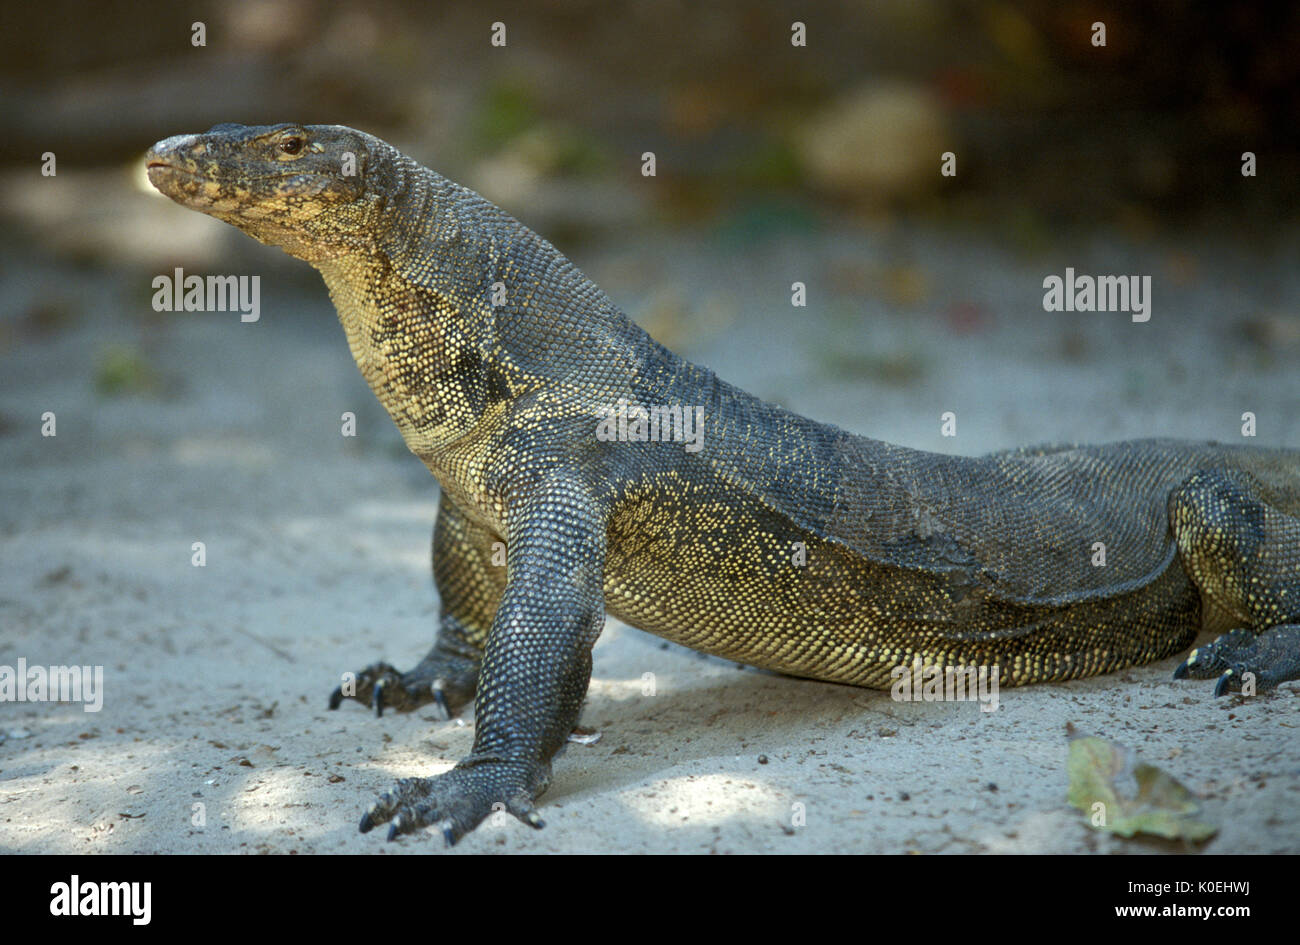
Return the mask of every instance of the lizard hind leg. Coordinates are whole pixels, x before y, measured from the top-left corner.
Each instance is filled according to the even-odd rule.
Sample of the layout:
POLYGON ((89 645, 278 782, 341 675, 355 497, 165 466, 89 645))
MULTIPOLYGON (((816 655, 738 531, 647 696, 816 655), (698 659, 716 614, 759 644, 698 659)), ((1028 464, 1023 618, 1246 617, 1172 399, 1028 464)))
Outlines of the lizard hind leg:
POLYGON ((1219 678, 1214 695, 1241 690, 1253 681, 1256 690, 1270 689, 1285 681, 1300 679, 1300 517, 1270 501, 1268 491, 1245 473, 1216 470, 1198 471, 1170 496, 1169 513, 1182 564, 1201 595, 1205 611, 1226 615, 1237 626, 1206 646, 1195 648, 1175 672, 1175 678, 1219 678))
POLYGON ((350 698, 370 707, 380 716, 386 708, 408 713, 432 702, 438 719, 450 719, 474 702, 483 646, 505 583, 505 567, 496 565, 495 536, 465 517, 443 493, 431 543, 434 580, 441 599, 440 627, 433 647, 415 668, 403 673, 386 662, 375 663, 354 674, 356 679, 346 692, 341 685, 330 695, 329 708, 336 709, 350 698))

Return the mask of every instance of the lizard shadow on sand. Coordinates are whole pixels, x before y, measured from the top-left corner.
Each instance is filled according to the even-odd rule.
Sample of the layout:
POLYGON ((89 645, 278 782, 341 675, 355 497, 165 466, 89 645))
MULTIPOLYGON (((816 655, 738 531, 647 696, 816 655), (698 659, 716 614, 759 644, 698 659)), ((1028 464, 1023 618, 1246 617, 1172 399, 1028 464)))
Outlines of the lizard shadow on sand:
MULTIPOLYGON (((644 694, 640 673, 629 673, 627 656, 603 673, 598 665, 582 717, 582 727, 600 732, 602 738, 594 745, 570 744, 557 763, 547 802, 615 789, 663 775, 693 761, 710 758, 725 762, 729 772, 739 758, 747 769, 764 753, 782 760, 814 751, 823 738, 843 738, 842 722, 866 730, 912 727, 950 715, 958 707, 894 702, 888 692, 786 676, 706 656, 674 645, 679 657, 645 653, 643 665, 655 668, 656 688, 653 695, 644 694), (711 674, 701 678, 698 663, 711 663, 711 674), (674 733, 666 746, 663 733, 674 733)), ((663 648, 662 642, 648 636, 636 649, 663 648)), ((762 767, 753 774, 762 779, 762 767)))
MULTIPOLYGON (((836 761, 835 752, 821 759, 824 750, 840 745, 858 729, 865 749, 886 728, 906 737, 909 729, 916 734, 917 765, 933 764, 928 752, 930 729, 969 733, 968 723, 980 715, 976 706, 949 702, 895 702, 889 692, 798 678, 746 667, 671 645, 677 656, 648 652, 665 647, 660 640, 648 636, 631 643, 636 655, 626 653, 603 671, 599 660, 582 718, 582 727, 602 733, 596 745, 571 744, 557 761, 547 803, 578 798, 681 773, 683 766, 701 759, 715 759, 730 773, 738 760, 758 780, 770 769, 754 766, 762 753, 784 762, 815 754, 819 760, 836 761), (634 662, 656 671, 657 694, 643 696, 640 673, 628 669, 634 662), (711 664, 711 675, 701 677, 699 662, 711 664), (664 743, 664 731, 674 732, 670 743, 664 743)), ((1028 728, 1036 742, 1064 752, 1068 731, 1058 725, 1045 732, 1037 722, 1043 698, 1075 706, 1079 722, 1099 728, 1098 734, 1140 743, 1144 717, 1137 705, 1116 710, 1109 694, 1124 681, 1141 684, 1155 702, 1173 702, 1176 693, 1158 693, 1181 656, 1143 667, 1133 667, 1121 674, 1002 691, 1000 700, 1023 700, 1022 710, 1009 717, 998 711, 982 718, 993 726, 979 725, 975 735, 990 747, 1020 740, 1028 728)), ((970 742, 954 747, 954 759, 970 751, 970 742)), ((1181 697, 1202 701, 1194 692, 1181 697)))

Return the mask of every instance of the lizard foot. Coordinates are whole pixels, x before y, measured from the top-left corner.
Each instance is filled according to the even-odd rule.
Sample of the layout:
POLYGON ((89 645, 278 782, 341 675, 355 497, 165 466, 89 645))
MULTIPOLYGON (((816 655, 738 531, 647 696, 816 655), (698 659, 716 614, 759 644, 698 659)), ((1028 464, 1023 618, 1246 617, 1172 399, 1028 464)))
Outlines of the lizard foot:
POLYGON ((360 821, 360 831, 365 834, 376 826, 391 822, 387 840, 392 841, 403 835, 430 826, 440 830, 447 845, 451 846, 495 811, 508 813, 538 830, 545 825, 533 806, 534 798, 542 789, 526 787, 533 779, 522 776, 520 766, 493 759, 474 760, 470 758, 451 770, 430 778, 410 778, 398 780, 393 790, 382 795, 360 821))
POLYGON ((473 688, 466 693, 454 680, 448 680, 433 661, 425 660, 408 673, 401 673, 387 663, 375 663, 357 673, 355 681, 346 692, 343 686, 336 688, 329 698, 329 709, 337 709, 345 699, 353 699, 374 708, 376 715, 381 717, 386 707, 399 712, 411 712, 429 703, 434 703, 438 717, 443 720, 453 718, 473 697, 473 688))
POLYGON ((1300 678, 1300 624, 1286 624, 1255 634, 1241 627, 1230 631, 1206 646, 1193 649, 1186 661, 1175 668, 1174 679, 1194 678, 1203 679, 1219 676, 1213 693, 1217 697, 1229 692, 1241 692, 1248 679, 1253 679, 1256 690, 1272 689, 1282 682, 1300 678))

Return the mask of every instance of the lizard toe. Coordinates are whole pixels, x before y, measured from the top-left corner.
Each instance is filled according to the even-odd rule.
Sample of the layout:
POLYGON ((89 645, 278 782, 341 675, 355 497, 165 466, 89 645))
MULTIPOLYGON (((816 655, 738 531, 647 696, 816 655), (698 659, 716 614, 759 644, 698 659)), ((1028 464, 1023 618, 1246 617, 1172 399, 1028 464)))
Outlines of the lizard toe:
POLYGON ((373 705, 375 687, 400 679, 400 675, 396 669, 386 662, 377 662, 352 675, 351 679, 345 678, 344 683, 334 689, 329 698, 329 709, 337 710, 345 700, 354 700, 366 705, 373 705))

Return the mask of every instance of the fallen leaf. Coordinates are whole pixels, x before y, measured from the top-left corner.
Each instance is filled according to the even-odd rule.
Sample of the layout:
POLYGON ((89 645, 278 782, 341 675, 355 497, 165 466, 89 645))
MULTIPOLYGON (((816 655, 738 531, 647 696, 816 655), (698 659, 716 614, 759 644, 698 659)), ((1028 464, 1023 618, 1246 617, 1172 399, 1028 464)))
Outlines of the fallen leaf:
POLYGON ((1128 838, 1143 833, 1166 838, 1203 842, 1216 834, 1219 828, 1195 818, 1200 806, 1191 791, 1167 773, 1152 765, 1136 762, 1130 749, 1095 736, 1085 736, 1071 740, 1067 768, 1069 779, 1068 803, 1086 813, 1095 828, 1128 838), (1120 789, 1135 787, 1136 791, 1120 789))

